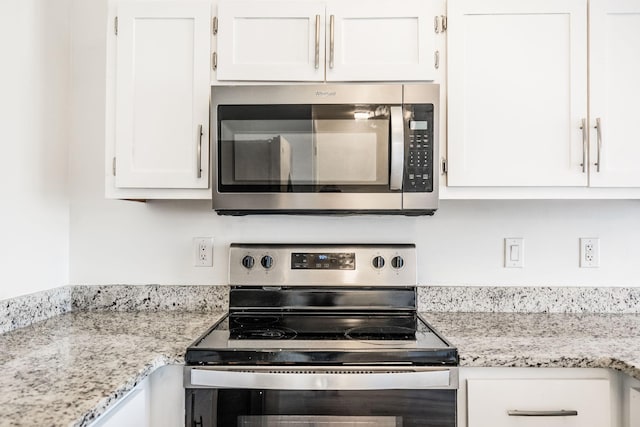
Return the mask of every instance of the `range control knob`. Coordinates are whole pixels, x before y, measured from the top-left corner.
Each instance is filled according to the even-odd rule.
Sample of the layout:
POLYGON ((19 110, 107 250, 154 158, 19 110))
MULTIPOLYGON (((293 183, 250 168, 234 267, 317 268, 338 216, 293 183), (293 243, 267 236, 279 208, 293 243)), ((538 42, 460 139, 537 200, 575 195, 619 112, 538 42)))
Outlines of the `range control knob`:
POLYGON ((385 261, 383 257, 381 256, 377 256, 373 258, 372 263, 373 267, 376 269, 381 269, 384 267, 385 263, 385 261))
POLYGON ((261 265, 266 269, 270 269, 273 265, 273 259, 271 256, 267 255, 266 255, 261 258, 261 265))
POLYGON ((401 269, 404 265, 404 259, 400 256, 396 256, 392 258, 391 263, 392 267, 395 269, 401 269))
POLYGON ((245 255, 241 261, 241 262, 244 267, 248 269, 252 269, 255 263, 255 261, 253 257, 249 255, 245 255))

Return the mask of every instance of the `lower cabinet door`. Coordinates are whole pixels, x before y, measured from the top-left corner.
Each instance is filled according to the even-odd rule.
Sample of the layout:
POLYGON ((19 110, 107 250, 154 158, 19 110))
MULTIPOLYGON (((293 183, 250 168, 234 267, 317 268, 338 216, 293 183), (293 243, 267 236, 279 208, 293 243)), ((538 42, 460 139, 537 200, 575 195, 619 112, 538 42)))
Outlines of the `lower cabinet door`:
POLYGON ((145 381, 135 388, 110 410, 95 421, 90 427, 145 427, 149 426, 148 415, 148 399, 147 382, 145 381))
POLYGON ((636 426, 640 426, 640 388, 629 388, 629 421, 627 425, 630 427, 636 426))
POLYGON ((468 427, 531 427, 535 426, 546 427, 611 427, 610 388, 609 381, 605 379, 469 379, 467 383, 468 399, 468 427))

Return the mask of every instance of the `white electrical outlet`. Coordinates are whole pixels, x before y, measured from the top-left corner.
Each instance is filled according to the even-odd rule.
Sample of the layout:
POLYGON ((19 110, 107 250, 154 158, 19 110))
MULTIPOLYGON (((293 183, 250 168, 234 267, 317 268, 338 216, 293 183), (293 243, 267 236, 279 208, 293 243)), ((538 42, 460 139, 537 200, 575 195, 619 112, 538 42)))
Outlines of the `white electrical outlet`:
POLYGON ((213 237, 195 237, 193 240, 194 244, 195 260, 195 266, 200 267, 213 267, 213 237))
POLYGON ((600 261, 600 255, 599 238, 580 238, 580 268, 595 268, 599 267, 600 261))

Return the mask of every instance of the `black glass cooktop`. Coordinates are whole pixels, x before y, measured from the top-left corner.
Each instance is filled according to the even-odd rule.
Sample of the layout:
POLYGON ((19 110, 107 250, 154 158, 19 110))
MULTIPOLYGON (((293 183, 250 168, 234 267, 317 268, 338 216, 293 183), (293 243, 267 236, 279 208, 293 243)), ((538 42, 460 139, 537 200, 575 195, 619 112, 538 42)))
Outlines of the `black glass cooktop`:
POLYGON ((303 314, 234 313, 228 316, 227 322, 218 326, 215 330, 229 329, 229 340, 416 340, 417 316, 413 315, 321 314, 303 314))
POLYGON ((432 365, 456 365, 458 361, 457 351, 426 323, 422 317, 414 313, 298 313, 285 312, 275 313, 251 313, 232 313, 226 316, 187 349, 186 358, 187 364, 197 365, 236 364, 366 364, 370 363, 432 365))

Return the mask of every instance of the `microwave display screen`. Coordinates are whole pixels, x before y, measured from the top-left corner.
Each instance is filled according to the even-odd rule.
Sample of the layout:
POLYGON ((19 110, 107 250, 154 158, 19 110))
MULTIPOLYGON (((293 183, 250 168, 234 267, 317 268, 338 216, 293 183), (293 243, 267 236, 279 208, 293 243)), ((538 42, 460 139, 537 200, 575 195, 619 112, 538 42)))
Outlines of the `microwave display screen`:
POLYGON ((411 130, 428 130, 428 122, 426 121, 417 121, 413 120, 409 122, 409 126, 411 130))

